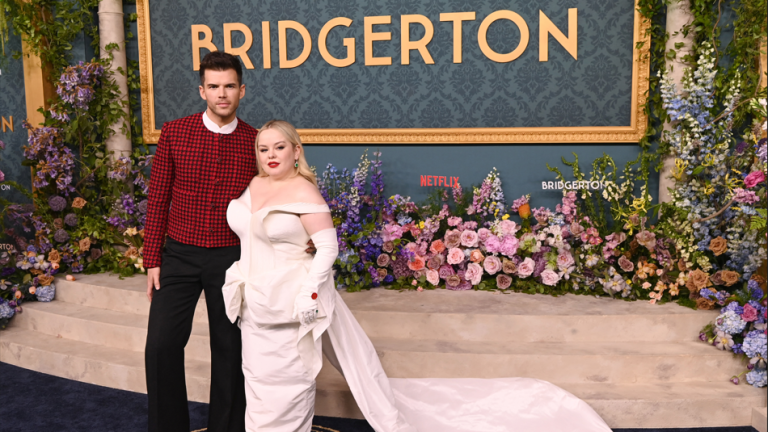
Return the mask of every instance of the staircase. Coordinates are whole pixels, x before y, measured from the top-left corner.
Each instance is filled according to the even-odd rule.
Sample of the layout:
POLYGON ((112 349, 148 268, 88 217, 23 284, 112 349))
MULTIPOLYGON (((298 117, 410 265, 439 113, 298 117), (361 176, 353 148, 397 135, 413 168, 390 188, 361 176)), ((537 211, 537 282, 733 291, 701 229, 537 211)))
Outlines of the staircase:
MULTIPOLYGON (((695 311, 672 304, 662 305, 571 295, 558 298, 536 295, 446 291, 400 292, 377 289, 360 293, 341 294, 375 345, 388 376, 397 378, 452 377, 492 378, 522 376, 548 380, 588 402, 612 428, 663 428, 744 426, 765 420, 766 390, 731 383, 727 380, 744 369, 740 361, 697 340, 698 331, 718 313, 711 311, 695 311)), ((53 303, 26 303, 9 328, 0 333, 0 361, 75 380, 137 392, 145 392, 143 352, 149 305, 145 295, 145 277, 123 279, 104 274, 79 277, 75 282, 58 279, 56 299, 53 303)), ((204 299, 199 300, 193 330, 186 352, 188 398, 207 403, 210 373, 207 319, 204 299)), ((326 365, 318 377, 316 415, 362 418, 344 380, 332 366, 326 365)))

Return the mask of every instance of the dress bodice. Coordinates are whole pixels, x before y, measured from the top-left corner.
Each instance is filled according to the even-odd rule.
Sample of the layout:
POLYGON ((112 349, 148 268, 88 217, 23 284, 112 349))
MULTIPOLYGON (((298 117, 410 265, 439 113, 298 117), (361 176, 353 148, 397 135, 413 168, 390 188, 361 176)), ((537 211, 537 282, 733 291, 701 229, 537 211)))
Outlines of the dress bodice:
POLYGON ((309 213, 330 212, 326 204, 292 203, 265 207, 251 214, 250 191, 248 187, 240 197, 231 202, 227 211, 227 219, 230 226, 241 240, 241 256, 240 260, 241 270, 245 270, 244 265, 248 264, 245 276, 249 278, 263 272, 292 267, 302 262, 307 268, 312 260, 312 256, 306 253, 307 245, 310 237, 301 223, 300 214, 309 213))

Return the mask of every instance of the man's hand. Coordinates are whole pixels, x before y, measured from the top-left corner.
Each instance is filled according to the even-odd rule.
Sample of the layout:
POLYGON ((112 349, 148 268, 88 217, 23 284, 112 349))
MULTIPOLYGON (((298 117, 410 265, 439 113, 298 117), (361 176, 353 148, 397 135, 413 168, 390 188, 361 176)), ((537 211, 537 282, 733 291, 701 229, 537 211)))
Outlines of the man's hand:
POLYGON ((153 293, 154 289, 159 290, 160 288, 159 278, 160 274, 160 267, 156 267, 147 269, 147 296, 150 302, 152 301, 153 297, 153 293))
POLYGON ((306 253, 311 254, 315 254, 317 250, 315 247, 314 242, 310 239, 307 244, 308 248, 305 251, 306 253))

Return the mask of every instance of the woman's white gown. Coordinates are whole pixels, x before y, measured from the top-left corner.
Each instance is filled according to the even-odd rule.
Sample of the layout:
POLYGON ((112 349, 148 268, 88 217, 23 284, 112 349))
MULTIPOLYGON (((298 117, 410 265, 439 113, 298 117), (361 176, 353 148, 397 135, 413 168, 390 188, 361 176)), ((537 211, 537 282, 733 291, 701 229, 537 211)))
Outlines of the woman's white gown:
POLYGON ((243 371, 245 376, 247 405, 246 426, 248 431, 310 432, 314 413, 315 379, 322 366, 322 352, 344 376, 359 407, 366 419, 377 432, 500 432, 611 431, 609 427, 586 403, 560 388, 547 382, 530 378, 460 379, 421 378, 417 379, 389 379, 384 372, 374 347, 335 289, 330 267, 325 271, 318 287, 319 319, 306 328, 291 320, 295 292, 284 288, 301 282, 307 276, 313 257, 305 252, 309 237, 300 221, 299 214, 330 212, 326 205, 296 203, 266 207, 251 215, 250 191, 246 189, 242 196, 230 203, 227 213, 228 223, 241 240, 241 258, 228 271, 223 292, 229 318, 233 323, 240 316, 243 344, 243 371))

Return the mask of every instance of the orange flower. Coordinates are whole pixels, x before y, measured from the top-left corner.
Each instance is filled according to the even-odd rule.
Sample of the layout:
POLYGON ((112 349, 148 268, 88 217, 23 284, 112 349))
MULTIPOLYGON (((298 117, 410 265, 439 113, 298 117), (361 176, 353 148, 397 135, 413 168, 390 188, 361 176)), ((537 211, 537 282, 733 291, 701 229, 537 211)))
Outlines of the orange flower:
POLYGON ((417 256, 407 264, 410 270, 416 271, 424 269, 426 263, 423 257, 417 256))
POLYGON ((54 281, 54 277, 52 276, 46 275, 37 276, 41 286, 48 286, 54 281))
POLYGON ((525 219, 529 218, 531 215, 531 211, 529 202, 525 204, 521 205, 518 210, 518 212, 519 216, 525 219))
POLYGON ((22 295, 21 291, 16 291, 16 293, 14 295, 16 299, 20 299, 22 296, 22 295))
POLYGON ((29 293, 32 295, 34 295, 36 292, 36 288, 35 286, 31 286, 29 289, 29 293))
POLYGON ((131 246, 124 254, 125 257, 132 259, 138 258, 139 257, 139 253, 137 248, 133 246, 131 246))
POLYGON ((470 261, 474 263, 480 263, 484 260, 484 256, 483 255, 479 249, 473 249, 470 255, 470 261))
POLYGON ((52 263, 59 263, 61 259, 61 257, 58 251, 54 249, 49 252, 48 260, 52 263))
POLYGON ((715 256, 719 256, 727 251, 727 240, 720 236, 714 238, 710 241, 709 248, 715 256))
POLYGON ((91 246, 91 242, 89 237, 87 237, 79 241, 79 246, 80 252, 85 252, 89 250, 91 246))
POLYGON ((72 207, 75 208, 82 209, 87 203, 87 201, 80 197, 78 197, 74 199, 72 203, 72 207))
POLYGON ((72 275, 66 275, 66 280, 69 281, 74 281, 77 279, 72 275))

